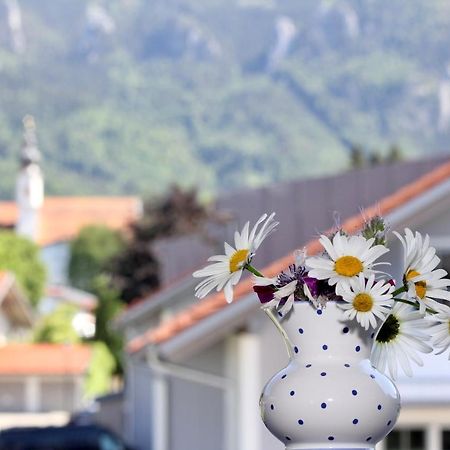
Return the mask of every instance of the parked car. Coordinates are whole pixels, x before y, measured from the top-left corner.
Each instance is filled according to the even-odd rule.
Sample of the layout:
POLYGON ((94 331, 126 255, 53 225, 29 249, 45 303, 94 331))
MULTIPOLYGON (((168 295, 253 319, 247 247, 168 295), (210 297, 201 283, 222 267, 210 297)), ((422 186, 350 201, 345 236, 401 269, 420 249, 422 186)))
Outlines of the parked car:
POLYGON ((0 450, 131 450, 121 439, 108 429, 96 425, 80 426, 67 425, 62 427, 43 427, 13 428, 4 430, 0 432, 0 450))

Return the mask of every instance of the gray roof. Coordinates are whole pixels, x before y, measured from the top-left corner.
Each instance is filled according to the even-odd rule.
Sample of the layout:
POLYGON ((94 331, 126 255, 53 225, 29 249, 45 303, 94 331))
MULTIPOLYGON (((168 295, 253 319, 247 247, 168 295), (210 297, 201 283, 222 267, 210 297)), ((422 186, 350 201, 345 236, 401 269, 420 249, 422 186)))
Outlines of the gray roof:
POLYGON ((241 190, 219 198, 216 203, 218 209, 228 211, 234 219, 225 227, 212 229, 212 233, 217 237, 217 246, 208 245, 198 237, 188 236, 161 242, 155 247, 163 264, 163 283, 172 282, 191 275, 192 271, 204 265, 208 256, 217 253, 223 253, 223 241, 227 240, 231 245, 234 230, 241 227, 248 219, 252 225, 262 213, 275 211, 280 224, 277 230, 258 251, 254 261, 256 266, 261 267, 287 254, 332 226, 337 216, 343 221, 366 207, 372 205, 402 187, 450 160, 449 154, 441 157, 402 162, 350 171, 338 175, 312 179, 299 180, 271 185, 263 188, 241 190))

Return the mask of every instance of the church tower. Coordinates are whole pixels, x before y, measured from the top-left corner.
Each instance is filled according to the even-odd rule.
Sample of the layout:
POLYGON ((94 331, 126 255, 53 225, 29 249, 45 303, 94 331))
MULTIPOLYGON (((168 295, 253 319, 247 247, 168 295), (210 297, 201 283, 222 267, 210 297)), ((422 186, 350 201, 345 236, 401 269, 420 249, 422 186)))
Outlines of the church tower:
POLYGON ((44 185, 43 176, 39 164, 41 157, 37 144, 36 131, 36 126, 33 116, 28 115, 23 118, 24 130, 24 142, 20 159, 20 169, 17 177, 16 188, 16 202, 18 210, 18 219, 16 225, 16 232, 33 240, 37 238, 39 223, 39 213, 43 204, 44 196, 44 185))

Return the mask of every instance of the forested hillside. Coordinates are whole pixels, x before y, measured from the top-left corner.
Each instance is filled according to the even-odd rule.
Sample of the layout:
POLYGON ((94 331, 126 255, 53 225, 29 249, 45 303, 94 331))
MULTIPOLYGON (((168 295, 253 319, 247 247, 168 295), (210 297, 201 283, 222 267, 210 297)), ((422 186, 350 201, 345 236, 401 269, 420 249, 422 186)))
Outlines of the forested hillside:
POLYGON ((48 192, 55 194, 79 194, 154 193, 166 187, 172 180, 187 185, 196 184, 210 192, 335 172, 349 166, 349 149, 354 145, 386 153, 392 143, 399 145, 406 156, 427 155, 450 149, 450 3, 444 0, 336 0, 103 0, 0 0, 0 197, 11 197, 21 139, 21 118, 28 112, 36 117, 48 192))

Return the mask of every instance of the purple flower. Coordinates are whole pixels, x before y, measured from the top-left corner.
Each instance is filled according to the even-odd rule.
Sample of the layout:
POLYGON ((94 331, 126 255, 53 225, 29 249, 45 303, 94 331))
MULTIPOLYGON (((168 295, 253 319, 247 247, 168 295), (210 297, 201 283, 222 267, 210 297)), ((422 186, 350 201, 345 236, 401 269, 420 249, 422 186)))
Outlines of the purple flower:
MULTIPOLYGON (((309 276, 307 269, 303 266, 297 266, 292 263, 287 270, 280 273, 274 280, 273 284, 265 285, 256 285, 252 288, 258 296, 261 303, 265 304, 271 301, 275 298, 275 292, 292 282, 296 281, 296 285, 294 295, 295 300, 311 300, 310 296, 305 291, 305 285, 314 299, 320 300, 320 304, 329 299, 336 299, 334 287, 329 286, 326 280, 319 280, 309 276)), ((287 301, 287 297, 280 299, 279 305, 283 305, 287 301)))
POLYGON ((275 288, 274 286, 260 286, 256 285, 252 287, 255 293, 256 293, 259 299, 262 304, 267 303, 272 300, 273 300, 274 296, 275 288))

